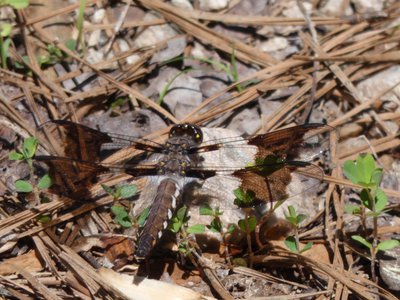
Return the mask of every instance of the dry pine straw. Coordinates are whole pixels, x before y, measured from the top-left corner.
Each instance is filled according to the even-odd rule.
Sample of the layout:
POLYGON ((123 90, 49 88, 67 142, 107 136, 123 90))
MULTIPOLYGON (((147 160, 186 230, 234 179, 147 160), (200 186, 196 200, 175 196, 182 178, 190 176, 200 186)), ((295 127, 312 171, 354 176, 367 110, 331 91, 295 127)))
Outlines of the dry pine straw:
MULTIPOLYGON (((266 92, 285 87, 298 86, 298 90, 286 99, 278 111, 264 121, 262 130, 266 131, 275 129, 289 123, 307 107, 312 93, 314 102, 343 88, 353 97, 353 105, 344 115, 330 122, 332 127, 339 127, 351 121, 377 126, 386 135, 369 143, 375 154, 397 148, 400 143, 398 135, 386 128, 384 121, 398 120, 399 114, 386 114, 375 111, 376 105, 394 86, 374 99, 363 99, 353 83, 373 73, 387 68, 399 62, 399 51, 400 31, 383 26, 392 22, 394 16, 373 20, 326 18, 292 19, 277 17, 235 16, 229 14, 207 13, 196 11, 188 13, 160 1, 139 1, 145 7, 159 13, 160 18, 145 25, 172 23, 179 27, 183 34, 194 37, 200 41, 230 55, 234 44, 237 59, 259 66, 259 71, 244 78, 205 100, 183 120, 179 120, 132 87, 133 83, 148 74, 147 62, 155 52, 163 47, 167 41, 161 41, 152 47, 117 53, 114 58, 95 65, 89 63, 62 45, 39 22, 68 14, 77 8, 78 3, 30 19, 22 10, 18 13, 25 26, 19 27, 28 54, 32 63, 29 67, 34 75, 35 81, 8 70, 0 70, 3 82, 19 86, 22 92, 13 99, 4 99, 0 94, 0 109, 7 117, 30 135, 36 134, 11 103, 25 99, 38 121, 49 118, 41 115, 37 100, 40 96, 46 100, 52 117, 56 119, 63 117, 53 102, 54 97, 64 104, 71 117, 79 121, 95 104, 80 105, 95 95, 105 97, 118 90, 128 94, 142 106, 150 107, 173 122, 193 122, 201 124, 235 110, 253 101, 266 92), (300 35, 305 46, 304 51, 281 62, 251 46, 216 33, 201 21, 215 21, 227 24, 262 25, 332 25, 331 31, 315 40, 307 32, 300 35), (49 78, 36 63, 34 52, 36 45, 55 44, 82 67, 68 73, 61 78, 49 78), (86 92, 72 92, 63 90, 62 82, 91 70, 105 83, 100 87, 86 92), (124 67, 124 58, 134 53, 141 53, 141 60, 115 78, 100 70, 116 60, 124 67), (234 87, 250 80, 258 82, 238 93, 234 87), (222 102, 217 100, 229 91, 231 97, 222 102), (318 69, 311 67, 310 61, 320 61, 318 69), (357 118, 361 111, 369 113, 369 117, 357 118)), ((76 296, 86 298, 85 290, 95 294, 100 290, 104 291, 103 298, 114 299, 110 295, 122 295, 99 276, 94 269, 70 248, 80 226, 73 226, 75 220, 90 212, 93 218, 102 220, 93 209, 113 202, 109 196, 84 205, 66 213, 63 209, 73 204, 71 199, 61 197, 49 203, 37 205, 34 210, 25 210, 0 221, 0 235, 15 232, 13 239, 18 240, 31 235, 37 254, 46 264, 51 273, 29 271, 18 266, 18 260, 12 264, 21 277, 3 276, 1 280, 17 298, 24 299, 37 292, 47 299, 58 299, 64 293, 59 290, 59 278, 72 287, 76 296), (54 216, 51 222, 44 224, 34 222, 38 216, 49 212, 54 216), (63 236, 58 236, 55 230, 56 226, 67 222, 63 236), (59 261, 68 269, 67 273, 59 271, 54 261, 59 261)), ((328 243, 335 254, 331 265, 321 263, 312 259, 277 249, 274 255, 255 257, 255 263, 264 264, 273 261, 301 264, 328 278, 327 292, 338 299, 346 299, 351 292, 361 298, 372 299, 373 293, 379 292, 383 298, 394 299, 392 295, 365 278, 343 268, 353 263, 351 255, 341 256, 340 247, 348 248, 332 233, 341 228, 343 195, 338 194, 336 185, 354 187, 350 182, 339 177, 339 167, 345 159, 353 159, 358 153, 372 150, 367 148, 357 148, 345 153, 339 149, 332 153, 337 166, 325 180, 330 183, 327 195, 324 227, 328 229, 328 243), (333 222, 326 217, 331 215, 328 207, 333 200, 338 222, 333 222)), ((222 298, 229 298, 213 272, 205 272, 222 298)), ((110 158, 109 162, 119 162, 126 156, 126 152, 119 152, 110 158)), ((128 177, 116 176, 108 180, 106 184, 113 184, 128 177)), ((110 28, 115 24, 100 24, 88 29, 110 28)), ((13 49, 9 55, 22 63, 22 59, 13 49)), ((159 137, 167 132, 167 128, 153 134, 149 138, 159 137)), ((386 190, 387 195, 400 197, 398 191, 386 190)), ((264 276, 257 271, 245 269, 254 276, 264 276)), ((128 22, 123 26, 144 26, 143 22, 132 24, 128 22)), ((98 184, 92 189, 95 195, 100 189, 98 184)), ((87 5, 93 5, 99 1, 87 1, 87 5)), ((45 148, 49 147, 45 140, 40 141, 45 148)), ((57 141, 52 140, 49 144, 56 145, 57 141)), ((245 272, 238 268, 235 272, 245 272)))

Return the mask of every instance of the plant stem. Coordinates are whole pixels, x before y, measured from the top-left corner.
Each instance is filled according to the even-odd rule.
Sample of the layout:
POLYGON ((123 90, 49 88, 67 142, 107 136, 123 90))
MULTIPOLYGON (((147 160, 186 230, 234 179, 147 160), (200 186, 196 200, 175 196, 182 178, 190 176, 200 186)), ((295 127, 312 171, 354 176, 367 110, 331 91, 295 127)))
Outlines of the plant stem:
POLYGON ((367 232, 366 217, 366 212, 364 204, 361 204, 360 216, 361 224, 363 232, 363 235, 366 236, 367 236, 367 232))
MULTIPOLYGON (((300 244, 298 231, 298 227, 296 224, 295 229, 295 238, 297 251, 300 255, 300 244)), ((297 267, 299 271, 299 273, 303 281, 305 281, 306 278, 301 266, 301 264, 297 264, 297 267)))
POLYGON ((83 31, 84 11, 86 3, 86 0, 81 0, 80 3, 80 5, 78 13, 77 21, 76 25, 78 30, 77 45, 77 51, 81 46, 81 49, 84 49, 84 45, 82 40, 83 32, 83 31))
POLYGON ((249 216, 249 210, 247 207, 245 210, 244 208, 245 216, 245 223, 246 235, 248 247, 248 251, 249 259, 248 264, 249 262, 249 268, 252 268, 253 264, 253 255, 251 239, 251 235, 248 222, 249 216))
POLYGON ((6 64, 6 60, 5 58, 6 56, 4 52, 5 52, 4 45, 4 40, 3 36, 0 35, 0 51, 1 65, 5 70, 7 66, 6 64))
POLYGON ((371 246, 371 275, 372 279, 376 284, 377 282, 377 278, 375 270, 376 250, 378 242, 378 238, 377 227, 378 229, 376 210, 375 196, 375 192, 372 194, 370 189, 367 189, 368 196, 371 202, 372 209, 373 213, 373 231, 372 236, 373 234, 373 240, 371 246))
POLYGON ((41 202, 38 188, 36 182, 37 184, 37 179, 34 173, 34 170, 32 165, 28 163, 30 174, 30 180, 31 182, 35 182, 35 184, 33 184, 33 190, 32 190, 35 200, 35 206, 39 205, 41 202))
MULTIPOLYGON (((220 225, 219 232, 222 238, 223 248, 224 246, 224 252, 225 258, 229 268, 232 268, 231 257, 227 244, 226 238, 226 234, 224 234, 222 227, 220 225)), ((215 217, 215 218, 219 224, 222 224, 221 220, 217 214, 215 217)))

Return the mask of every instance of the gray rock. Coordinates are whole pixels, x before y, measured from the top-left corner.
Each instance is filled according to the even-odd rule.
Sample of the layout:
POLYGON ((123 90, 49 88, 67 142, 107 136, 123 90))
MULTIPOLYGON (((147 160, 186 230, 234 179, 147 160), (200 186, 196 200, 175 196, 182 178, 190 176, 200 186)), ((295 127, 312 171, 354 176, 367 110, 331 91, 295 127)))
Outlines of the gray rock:
POLYGON ((257 110, 257 108, 254 108, 250 109, 245 109, 236 114, 232 119, 232 120, 228 126, 228 129, 237 131, 241 135, 248 135, 255 134, 257 131, 261 126, 261 119, 257 110))
POLYGON ((133 137, 142 137, 166 126, 165 122, 156 114, 152 110, 141 109, 143 110, 132 112, 128 112, 121 115, 122 116, 111 117, 109 113, 102 113, 98 115, 92 114, 85 119, 84 122, 87 126, 104 131, 102 132, 116 133, 133 137))
POLYGON ((214 11, 223 9, 228 7, 229 1, 230 0, 199 0, 200 8, 201 10, 206 11, 214 11))
POLYGON ((381 0, 353 0, 352 3, 354 4, 357 13, 365 13, 378 12, 382 12, 384 4, 385 1, 381 0))
POLYGON ((166 61, 176 57, 182 54, 187 44, 186 39, 184 36, 181 37, 168 40, 167 45, 167 47, 157 52, 151 59, 151 63, 165 62, 166 61))
POLYGON ((172 0, 171 3, 173 5, 180 8, 188 10, 193 10, 193 7, 191 3, 187 0, 172 0))
MULTIPOLYGON (((168 24, 164 24, 162 25, 150 26, 139 34, 134 41, 134 46, 139 47, 145 47, 149 46, 154 45, 160 41, 169 39, 177 35, 177 32, 168 24)), ((151 20, 157 18, 157 17, 150 13, 145 16, 144 20, 151 20)))
POLYGON ((374 75, 370 76, 366 79, 357 84, 357 88, 365 98, 364 100, 368 100, 376 97, 382 94, 386 90, 394 86, 396 86, 391 91, 383 95, 383 99, 395 102, 398 102, 398 96, 400 93, 400 87, 398 83, 400 71, 400 66, 396 65, 374 75))
POLYGON ((379 259, 379 267, 380 275, 382 279, 385 283, 391 290, 400 291, 400 247, 393 248, 395 249, 388 250, 384 252, 384 258, 379 259))
MULTIPOLYGON (((342 12, 342 2, 335 0, 329 0, 325 2, 325 3, 321 8, 321 12, 322 12, 328 16, 341 16, 342 12)), ((348 16, 354 13, 350 5, 347 5, 346 9, 344 13, 347 17, 348 16)))

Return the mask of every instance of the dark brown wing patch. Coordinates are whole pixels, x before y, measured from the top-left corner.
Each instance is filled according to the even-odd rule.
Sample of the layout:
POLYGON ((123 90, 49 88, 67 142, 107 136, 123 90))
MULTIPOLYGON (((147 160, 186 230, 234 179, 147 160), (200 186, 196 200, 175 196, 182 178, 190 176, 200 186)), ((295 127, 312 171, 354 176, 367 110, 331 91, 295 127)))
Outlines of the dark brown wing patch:
POLYGON ((52 189, 59 193, 80 199, 89 197, 88 191, 91 185, 95 184, 97 180, 97 176, 100 174, 109 172, 109 168, 95 163, 73 160, 69 158, 50 156, 39 156, 35 157, 35 161, 45 162, 50 168, 49 172, 53 182, 52 189))
POLYGON ((288 198, 289 196, 286 190, 286 186, 291 182, 291 176, 289 168, 282 166, 282 168, 276 171, 269 176, 264 176, 252 171, 246 169, 237 171, 233 175, 241 180, 241 188, 245 191, 252 191, 255 193, 256 199, 266 202, 273 202, 278 200, 282 200, 288 198))
POLYGON ((104 144, 112 142, 112 138, 107 134, 79 124, 63 120, 56 120, 54 121, 50 121, 44 124, 41 129, 54 136, 56 141, 62 146, 63 153, 57 153, 61 156, 68 157, 72 159, 86 161, 97 161, 100 159, 99 155, 101 147, 104 144))
POLYGON ((278 157, 288 160, 295 160, 299 155, 299 151, 305 148, 313 146, 312 138, 322 131, 332 129, 328 126, 323 124, 315 124, 306 124, 287 128, 268 133, 247 138, 248 145, 253 145, 258 147, 257 157, 262 158, 266 157, 268 155, 272 154, 278 157))

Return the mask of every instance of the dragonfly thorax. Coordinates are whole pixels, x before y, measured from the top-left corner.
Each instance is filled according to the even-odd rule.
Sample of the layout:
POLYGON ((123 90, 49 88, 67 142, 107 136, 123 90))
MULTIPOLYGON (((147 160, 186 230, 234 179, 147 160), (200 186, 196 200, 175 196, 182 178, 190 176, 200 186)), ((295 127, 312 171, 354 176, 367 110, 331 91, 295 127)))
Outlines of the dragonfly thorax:
POLYGON ((167 155, 158 163, 159 169, 159 174, 168 175, 170 175, 185 176, 186 172, 190 167, 191 166, 191 162, 189 158, 187 156, 183 155, 169 154, 171 155, 167 155))

